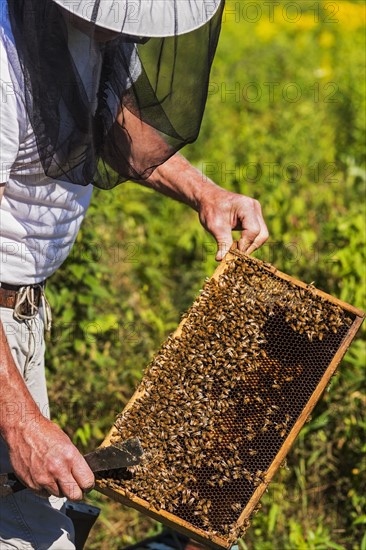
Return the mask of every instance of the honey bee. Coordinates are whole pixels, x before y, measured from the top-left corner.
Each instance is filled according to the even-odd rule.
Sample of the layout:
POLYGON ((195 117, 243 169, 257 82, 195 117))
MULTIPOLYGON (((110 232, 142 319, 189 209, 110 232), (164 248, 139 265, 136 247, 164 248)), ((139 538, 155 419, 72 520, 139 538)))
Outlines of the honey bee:
POLYGON ((238 503, 233 503, 231 506, 232 510, 235 512, 240 512, 242 508, 242 507, 241 503, 237 502, 238 503))

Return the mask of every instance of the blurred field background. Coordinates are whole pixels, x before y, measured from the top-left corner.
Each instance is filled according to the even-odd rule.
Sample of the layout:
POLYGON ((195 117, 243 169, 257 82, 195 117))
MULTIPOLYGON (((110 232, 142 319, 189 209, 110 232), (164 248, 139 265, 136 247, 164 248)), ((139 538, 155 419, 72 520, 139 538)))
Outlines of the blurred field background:
MULTIPOLYGON (((229 0, 211 80, 209 99, 200 138, 183 152, 194 164, 223 187, 260 199, 271 237, 257 256, 275 264, 278 268, 365 310, 365 58, 365 1, 235 1, 229 0)), ((53 416, 83 452, 96 446, 107 434, 115 416, 129 399, 153 353, 178 323, 182 313, 192 302, 204 280, 215 269, 215 246, 211 237, 201 228, 196 214, 185 206, 129 182, 110 192, 97 192, 70 259, 51 281, 49 292, 56 322, 48 344, 49 387, 53 416)), ((263 505, 240 548, 260 550, 305 549, 366 549, 366 434, 365 327, 344 360, 335 379, 288 456, 287 467, 281 468, 263 501, 263 505)), ((88 500, 104 509, 86 548, 108 550, 121 548, 160 530, 160 524, 93 493, 88 500)))

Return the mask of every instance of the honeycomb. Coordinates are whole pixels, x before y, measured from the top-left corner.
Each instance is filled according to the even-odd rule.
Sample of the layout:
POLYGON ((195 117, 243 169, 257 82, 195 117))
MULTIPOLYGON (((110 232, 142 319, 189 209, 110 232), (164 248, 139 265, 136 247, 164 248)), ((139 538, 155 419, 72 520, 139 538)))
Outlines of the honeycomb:
POLYGON ((207 280, 199 296, 184 317, 178 330, 165 341, 146 370, 136 396, 117 418, 113 438, 138 437, 144 450, 143 463, 129 471, 104 472, 98 482, 100 486, 116 490, 133 501, 137 497, 150 510, 176 518, 188 528, 220 546, 227 547, 244 534, 248 526, 254 493, 259 486, 263 492, 273 474, 273 464, 281 449, 289 447, 305 419, 299 420, 357 317, 310 286, 300 286, 292 280, 285 279, 256 259, 233 252, 221 273, 207 280), (295 426, 295 436, 288 437, 295 426))

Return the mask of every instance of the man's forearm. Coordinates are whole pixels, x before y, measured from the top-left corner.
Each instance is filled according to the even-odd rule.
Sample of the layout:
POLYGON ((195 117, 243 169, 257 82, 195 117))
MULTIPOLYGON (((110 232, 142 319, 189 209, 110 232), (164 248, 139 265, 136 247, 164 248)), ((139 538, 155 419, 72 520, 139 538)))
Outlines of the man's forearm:
POLYGON ((208 195, 218 193, 223 190, 215 184, 194 167, 181 155, 177 153, 160 166, 156 168, 150 177, 140 183, 161 193, 186 204, 198 212, 202 203, 203 198, 208 199, 208 195))
POLYGON ((21 432, 27 425, 29 420, 36 420, 41 414, 15 364, 8 344, 6 335, 1 320, 0 323, 0 386, 1 390, 0 397, 0 433, 7 442, 13 436, 15 431, 21 432))

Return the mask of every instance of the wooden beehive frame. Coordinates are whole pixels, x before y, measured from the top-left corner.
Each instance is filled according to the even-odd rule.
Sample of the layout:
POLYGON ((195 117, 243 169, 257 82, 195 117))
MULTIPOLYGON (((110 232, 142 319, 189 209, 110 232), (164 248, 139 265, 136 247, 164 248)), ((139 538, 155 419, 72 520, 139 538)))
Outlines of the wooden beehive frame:
MULTIPOLYGON (((249 519, 265 490, 283 461, 305 422, 325 389, 356 334, 365 317, 364 312, 311 286, 312 294, 340 307, 354 317, 352 324, 349 328, 346 335, 312 395, 288 434, 275 458, 266 473, 266 480, 255 489, 252 496, 236 522, 238 526, 244 524, 249 519)), ((123 489, 106 487, 103 482, 97 481, 96 486, 97 490, 111 498, 136 509, 210 547, 217 548, 230 548, 234 540, 214 535, 209 536, 206 532, 193 526, 188 522, 165 510, 157 510, 145 501, 133 494, 126 495, 123 489)), ((309 290, 309 285, 297 280, 290 276, 279 271, 271 265, 250 257, 251 262, 256 262, 263 269, 283 280, 291 283, 300 288, 309 290)), ((216 280, 223 274, 232 260, 243 255, 234 246, 217 268, 212 276, 216 280)), ((102 445, 108 445, 115 438, 119 437, 116 428, 112 428, 102 445)), ((143 391, 137 390, 123 411, 128 410, 138 398, 143 397, 143 391)), ((183 318, 172 337, 177 337, 181 334, 183 326, 187 319, 183 318)))

